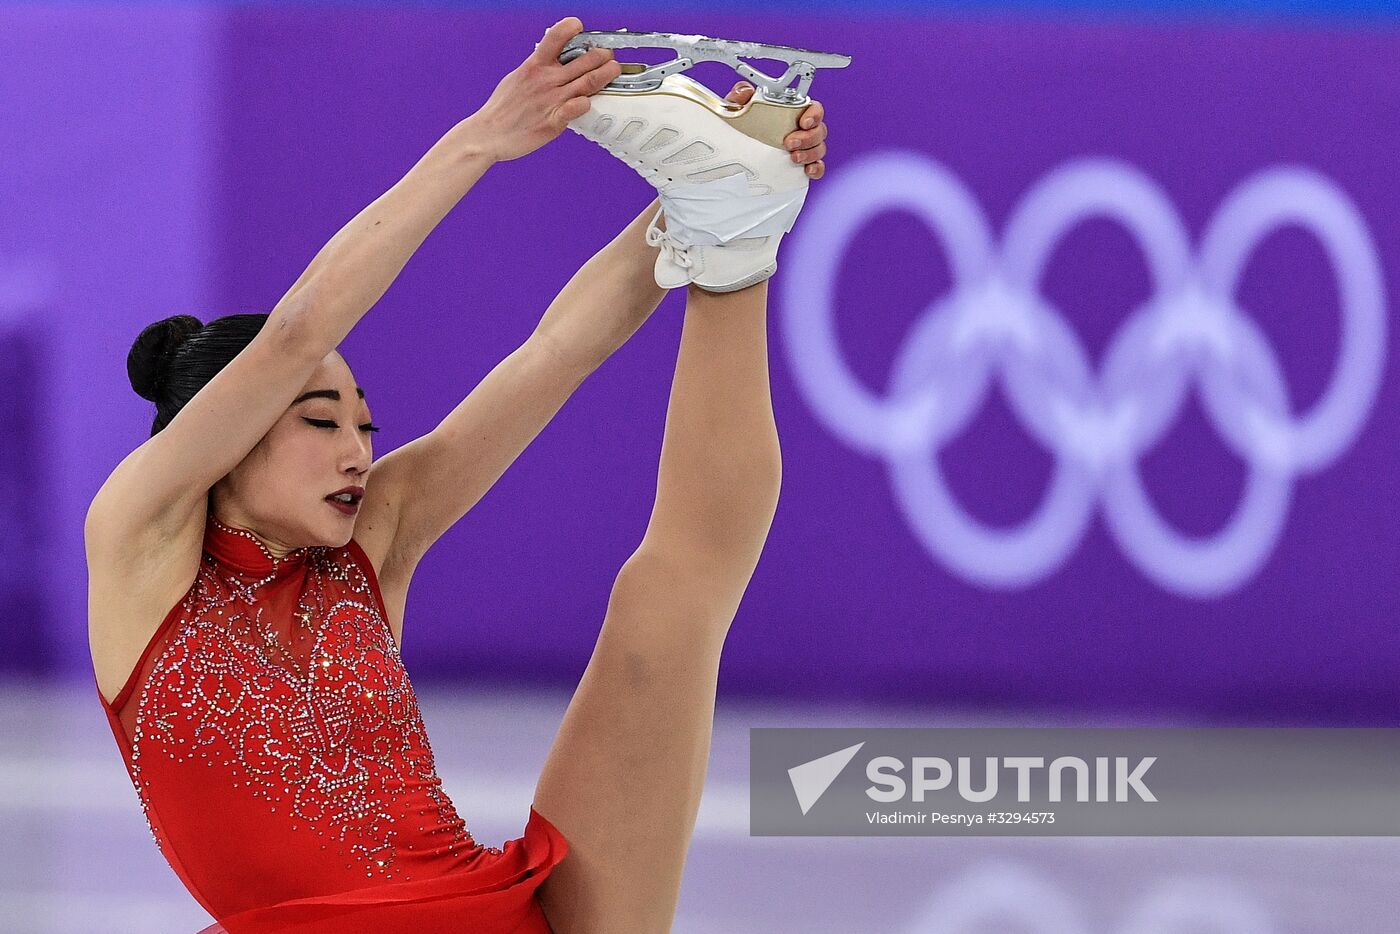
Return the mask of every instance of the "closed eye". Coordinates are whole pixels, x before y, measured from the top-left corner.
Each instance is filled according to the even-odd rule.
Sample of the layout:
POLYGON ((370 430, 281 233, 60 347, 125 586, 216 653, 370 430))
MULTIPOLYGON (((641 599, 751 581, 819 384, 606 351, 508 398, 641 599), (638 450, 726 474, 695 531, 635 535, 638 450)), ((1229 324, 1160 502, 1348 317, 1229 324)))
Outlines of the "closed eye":
MULTIPOLYGON (((316 419, 303 417, 303 420, 316 427, 333 429, 338 428, 338 424, 332 420, 316 419)), ((366 423, 359 426, 361 431, 372 432, 379 432, 380 428, 370 423, 366 423)))

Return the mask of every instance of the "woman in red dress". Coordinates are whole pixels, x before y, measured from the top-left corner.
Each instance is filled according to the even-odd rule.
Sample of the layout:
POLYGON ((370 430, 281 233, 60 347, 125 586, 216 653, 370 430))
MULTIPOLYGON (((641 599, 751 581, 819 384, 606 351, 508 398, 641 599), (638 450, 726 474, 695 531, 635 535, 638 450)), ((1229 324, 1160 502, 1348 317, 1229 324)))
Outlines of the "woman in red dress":
MULTIPOLYGON (((670 929, 706 770, 720 648, 762 548, 777 503, 780 461, 766 367, 766 282, 721 295, 691 285, 662 448, 655 508, 642 542, 617 575, 595 649, 549 753, 522 836, 497 847, 478 845, 444 792, 400 651, 407 590, 415 567, 430 545, 474 505, 584 380, 645 321, 666 294, 653 280, 654 251, 644 236, 655 202, 570 280, 527 341, 498 365, 432 432, 374 461, 369 401, 336 348, 435 226, 493 163, 523 156, 554 138, 620 70, 606 51, 558 64, 561 48, 583 25, 571 17, 556 24, 478 113, 456 125, 400 181, 335 235, 269 315, 165 319, 143 330, 127 360, 133 387, 157 406, 151 437, 115 467, 88 511, 89 626, 96 685, 156 844, 191 893, 217 921, 207 932, 653 932, 670 929)), ((822 173, 820 104, 812 104, 818 130, 796 134, 815 178, 822 173)))

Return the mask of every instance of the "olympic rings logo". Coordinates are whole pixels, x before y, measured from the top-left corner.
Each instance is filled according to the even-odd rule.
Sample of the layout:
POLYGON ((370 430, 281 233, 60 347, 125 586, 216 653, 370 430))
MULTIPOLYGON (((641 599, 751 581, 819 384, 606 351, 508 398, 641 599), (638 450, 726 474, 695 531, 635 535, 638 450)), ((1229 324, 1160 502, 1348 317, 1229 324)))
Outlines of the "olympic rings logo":
POLYGON ((1165 589, 1201 599, 1226 593, 1249 581, 1271 553, 1286 521, 1293 476, 1320 471, 1351 445, 1374 405, 1384 366, 1387 312, 1378 251, 1358 210, 1331 180, 1305 167, 1272 167, 1252 176, 1230 193, 1207 226, 1197 251, 1165 193, 1138 169, 1116 160, 1071 161, 1040 180, 1015 207, 999 246, 974 197, 950 171, 919 153, 889 152, 863 158, 825 186, 788 253, 781 316, 784 342, 797 383, 818 418, 850 447, 885 461, 906 520, 933 556, 972 583, 1007 589, 1031 585, 1051 575, 1072 554, 1100 500, 1110 534, 1134 565, 1165 589), (907 210, 927 222, 946 254, 955 285, 924 312, 898 353, 887 392, 880 397, 861 384, 844 361, 834 330, 834 284, 843 252, 857 229, 880 211, 907 210), (1334 271, 1340 300, 1341 340, 1332 380, 1309 411, 1292 416, 1281 367, 1266 338, 1233 298, 1245 263, 1265 235, 1294 223, 1318 238, 1334 271), (1066 320, 1037 293, 1039 277, 1056 243, 1075 225, 1094 216, 1112 219, 1131 233, 1145 257, 1155 292, 1115 332, 1097 374, 1066 320), (937 463, 937 452, 971 423, 996 379, 1018 421, 1056 460, 1047 491, 1030 518, 1010 529, 989 528, 967 514, 955 500, 937 463), (1178 534, 1151 505, 1135 462, 1169 430, 1194 384, 1221 439, 1250 467, 1243 495, 1223 529, 1205 540, 1178 534))

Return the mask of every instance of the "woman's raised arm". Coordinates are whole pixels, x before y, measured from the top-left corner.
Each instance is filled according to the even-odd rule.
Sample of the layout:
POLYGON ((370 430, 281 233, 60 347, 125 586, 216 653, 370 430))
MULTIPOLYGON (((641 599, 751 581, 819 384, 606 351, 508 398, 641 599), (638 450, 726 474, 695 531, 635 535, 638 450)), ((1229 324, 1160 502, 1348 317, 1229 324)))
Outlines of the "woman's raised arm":
POLYGON ((479 111, 455 125, 392 187, 353 218, 320 251, 274 309, 257 338, 203 387, 168 425, 119 464, 95 498, 88 516, 115 519, 126 529, 181 524, 217 481, 230 472, 255 446, 296 397, 323 357, 336 347, 385 292, 426 237, 492 164, 528 154, 561 134, 569 121, 589 109, 588 97, 620 72, 609 50, 596 50, 563 66, 556 61, 565 43, 583 27, 571 16, 551 27, 522 65, 504 77, 479 111))
POLYGON ((288 408, 325 355, 334 349, 384 292, 430 231, 492 164, 460 124, 440 140, 400 181, 345 225, 322 250, 270 314, 260 333, 226 366, 205 384, 168 424, 123 460, 96 495, 89 514, 120 539, 135 529, 183 527, 191 511, 201 507, 209 489, 244 458, 288 408))

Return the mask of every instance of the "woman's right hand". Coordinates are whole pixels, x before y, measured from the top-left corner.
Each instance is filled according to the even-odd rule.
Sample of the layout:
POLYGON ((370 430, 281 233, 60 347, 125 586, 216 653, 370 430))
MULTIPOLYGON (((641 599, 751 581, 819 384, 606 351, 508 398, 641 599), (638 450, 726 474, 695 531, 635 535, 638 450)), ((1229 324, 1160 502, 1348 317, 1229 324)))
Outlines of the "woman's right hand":
POLYGON ((558 60, 567 42, 584 30, 581 21, 571 15, 550 27, 527 59, 501 80, 485 104, 466 121, 477 129, 479 142, 496 161, 509 161, 528 154, 559 136, 568 123, 590 110, 589 97, 621 74, 621 66, 615 61, 612 50, 595 48, 563 65, 558 60))

